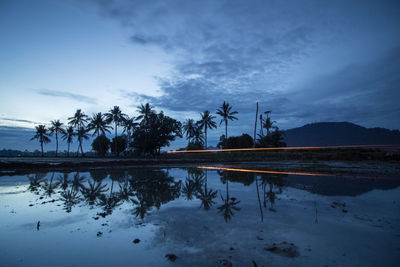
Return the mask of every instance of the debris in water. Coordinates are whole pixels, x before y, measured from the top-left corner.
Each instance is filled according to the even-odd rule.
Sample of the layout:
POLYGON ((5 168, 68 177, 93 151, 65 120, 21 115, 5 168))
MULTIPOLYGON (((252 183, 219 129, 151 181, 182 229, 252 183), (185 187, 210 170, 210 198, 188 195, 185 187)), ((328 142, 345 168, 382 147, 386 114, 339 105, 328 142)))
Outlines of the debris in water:
POLYGON ((140 239, 137 238, 133 240, 133 243, 136 244, 140 242, 140 239))
POLYGON ((231 267, 233 266, 231 261, 230 261, 226 259, 218 259, 217 262, 219 264, 222 266, 231 267))
POLYGON ((37 224, 37 229, 39 232, 40 228, 40 221, 38 221, 37 224))
POLYGON ((174 262, 178 257, 174 254, 166 254, 165 257, 170 261, 174 262))
POLYGON ((103 233, 100 231, 97 232, 97 237, 101 237, 103 233))
POLYGON ((274 243, 270 246, 265 248, 265 250, 269 251, 282 256, 289 257, 295 257, 299 256, 298 248, 293 243, 289 243, 284 241, 280 243, 274 243))

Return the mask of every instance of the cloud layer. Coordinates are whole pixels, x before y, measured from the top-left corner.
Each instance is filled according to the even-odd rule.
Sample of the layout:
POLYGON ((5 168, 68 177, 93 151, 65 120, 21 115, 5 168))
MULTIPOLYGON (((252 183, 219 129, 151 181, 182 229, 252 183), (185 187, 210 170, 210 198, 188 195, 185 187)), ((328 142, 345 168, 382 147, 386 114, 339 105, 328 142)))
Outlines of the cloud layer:
POLYGON ((283 128, 290 128, 314 121, 352 121, 368 126, 400 127, 400 113, 397 102, 400 83, 398 76, 400 63, 399 53, 400 41, 392 34, 400 24, 393 9, 399 5, 395 2, 355 1, 351 3, 343 1, 327 2, 317 1, 172 1, 103 1, 100 6, 102 14, 120 22, 131 34, 129 40, 133 45, 150 47, 155 46, 174 56, 172 61, 173 69, 168 75, 157 77, 162 96, 154 97, 132 92, 127 94, 134 103, 148 101, 160 108, 182 113, 203 111, 207 109, 214 111, 226 99, 240 112, 241 127, 232 128, 236 135, 251 128, 256 102, 260 103, 261 109, 273 110, 273 116, 283 128), (380 43, 366 42, 373 39, 373 35, 380 36, 380 43), (373 53, 363 55, 363 49, 373 53), (335 58, 336 54, 343 57, 335 58))

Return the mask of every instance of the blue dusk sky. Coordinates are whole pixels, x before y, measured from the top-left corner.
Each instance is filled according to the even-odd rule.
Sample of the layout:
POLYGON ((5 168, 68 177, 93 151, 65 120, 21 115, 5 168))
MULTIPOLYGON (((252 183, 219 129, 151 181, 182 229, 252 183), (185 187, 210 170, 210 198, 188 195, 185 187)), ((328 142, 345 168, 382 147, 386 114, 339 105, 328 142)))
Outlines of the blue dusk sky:
MULTIPOLYGON (((239 114, 239 121, 230 122, 229 135, 251 133, 254 123, 255 103, 259 102, 261 111, 272 110, 272 117, 281 129, 287 129, 313 122, 328 121, 347 121, 370 127, 400 128, 400 1, 369 0, 335 1, 322 0, 308 1, 204 0, 200 1, 184 0, 153 1, 149 0, 98 0, 0 0, 0 148, 26 149, 31 150, 39 148, 38 143, 30 140, 35 125, 49 124, 50 120, 59 119, 64 122, 80 107, 88 116, 95 112, 106 112, 116 104, 128 115, 135 116, 138 104, 149 102, 157 110, 181 121, 191 118, 199 119, 199 112, 209 109, 212 113, 227 100, 239 114)), ((216 145, 225 128, 221 127, 209 133, 209 145, 216 145)), ((183 147, 186 140, 175 141, 171 148, 183 147)), ((56 149, 54 142, 45 147, 50 150, 56 149)))

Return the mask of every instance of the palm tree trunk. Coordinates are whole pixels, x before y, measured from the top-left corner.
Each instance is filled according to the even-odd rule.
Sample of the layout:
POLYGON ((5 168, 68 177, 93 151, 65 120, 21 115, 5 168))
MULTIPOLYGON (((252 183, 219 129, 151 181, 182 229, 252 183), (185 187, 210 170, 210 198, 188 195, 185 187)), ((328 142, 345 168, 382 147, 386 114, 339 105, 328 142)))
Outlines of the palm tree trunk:
POLYGON ((43 146, 43 142, 41 142, 41 157, 44 157, 43 146))
POLYGON ((228 138, 227 129, 228 122, 226 119, 225 124, 225 129, 226 127, 225 131, 226 135, 225 133, 226 140, 228 138))
POLYGON ((207 149, 207 127, 205 124, 205 149, 207 149))
POLYGON ((259 208, 260 210, 261 220, 263 223, 263 213, 262 209, 261 202, 259 194, 258 182, 258 178, 259 177, 255 176, 256 184, 256 188, 258 200, 259 208))
POLYGON ((118 154, 117 150, 117 124, 115 121, 115 152, 118 157, 119 152, 118 154))
POLYGON ((82 146, 82 142, 80 142, 80 146, 79 144, 81 150, 81 154, 83 158, 84 156, 84 154, 82 146))
POLYGON ((58 154, 58 133, 56 130, 56 155, 55 155, 57 158, 58 154))
POLYGON ((255 149, 256 143, 256 132, 257 124, 258 116, 257 118, 258 114, 258 101, 256 104, 256 114, 255 121, 254 134, 254 138, 253 142, 254 140, 253 146, 255 149))
POLYGON ((68 149, 67 156, 70 157, 70 142, 68 142, 68 149))

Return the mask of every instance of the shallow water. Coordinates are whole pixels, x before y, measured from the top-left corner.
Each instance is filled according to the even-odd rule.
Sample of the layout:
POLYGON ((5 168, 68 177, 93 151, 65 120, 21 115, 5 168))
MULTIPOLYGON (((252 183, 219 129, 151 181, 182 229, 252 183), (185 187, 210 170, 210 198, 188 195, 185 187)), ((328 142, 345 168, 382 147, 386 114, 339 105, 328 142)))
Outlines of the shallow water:
POLYGON ((400 181, 396 179, 368 179, 357 177, 274 174, 191 168, 184 169, 138 168, 125 169, 93 170, 89 172, 49 173, 35 173, 17 176, 0 176, 0 266, 108 266, 112 265, 125 266, 230 266, 253 266, 255 262, 259 266, 400 266, 400 181), (295 244, 298 254, 295 258, 265 250, 270 245, 284 241, 295 244), (177 255, 175 262, 168 260, 167 254, 177 255), (140 243, 134 243, 133 239, 139 239, 140 243))

